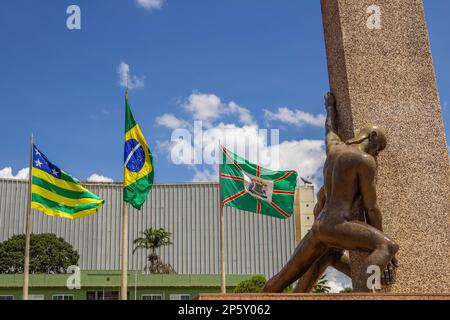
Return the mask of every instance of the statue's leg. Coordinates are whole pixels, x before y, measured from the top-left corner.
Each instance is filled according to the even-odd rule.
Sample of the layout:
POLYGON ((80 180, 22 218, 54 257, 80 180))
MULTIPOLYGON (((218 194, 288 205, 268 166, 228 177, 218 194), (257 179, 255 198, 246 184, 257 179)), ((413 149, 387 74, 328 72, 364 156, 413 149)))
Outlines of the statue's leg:
POLYGON ((300 279, 294 291, 298 293, 308 293, 312 291, 316 285, 318 281, 322 275, 329 266, 335 266, 345 255, 343 250, 331 248, 327 250, 327 252, 317 259, 304 275, 300 279))
POLYGON ((314 232, 311 230, 302 240, 295 250, 293 255, 280 272, 267 282, 262 292, 281 292, 304 274, 316 260, 324 254, 327 249, 317 238, 314 232))
POLYGON ((398 246, 394 241, 377 229, 367 224, 360 222, 353 221, 342 223, 328 227, 327 225, 321 227, 320 240, 324 243, 333 247, 338 247, 347 250, 363 250, 370 253, 361 269, 361 274, 359 278, 365 283, 369 275, 367 273, 368 267, 374 265, 378 266, 382 271, 385 270, 388 264, 393 258, 398 250, 398 246))
POLYGON ((349 277, 351 278, 351 270, 350 265, 351 267, 350 260, 348 254, 346 254, 346 251, 341 251, 341 257, 334 262, 331 266, 332 267, 349 277))

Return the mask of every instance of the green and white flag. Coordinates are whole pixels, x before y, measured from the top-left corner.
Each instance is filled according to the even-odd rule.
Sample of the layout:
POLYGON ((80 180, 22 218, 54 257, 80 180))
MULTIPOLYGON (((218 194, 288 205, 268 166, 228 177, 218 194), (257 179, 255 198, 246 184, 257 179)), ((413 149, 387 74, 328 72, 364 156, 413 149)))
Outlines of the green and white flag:
POLYGON ((289 218, 294 212, 294 198, 297 180, 297 171, 274 171, 263 168, 258 165, 253 164, 229 151, 221 146, 221 160, 220 168, 221 194, 222 205, 234 207, 243 210, 257 213, 283 219, 289 218))

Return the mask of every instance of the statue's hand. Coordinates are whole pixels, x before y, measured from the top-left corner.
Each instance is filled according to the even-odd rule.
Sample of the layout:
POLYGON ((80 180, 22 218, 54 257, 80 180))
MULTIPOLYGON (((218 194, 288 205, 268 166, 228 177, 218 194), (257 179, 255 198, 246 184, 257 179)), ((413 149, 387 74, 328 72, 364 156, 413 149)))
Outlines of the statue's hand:
POLYGON ((396 279, 396 269, 398 266, 398 261, 395 256, 390 263, 388 265, 386 269, 382 274, 382 278, 381 281, 383 285, 389 285, 394 283, 396 279))
POLYGON ((327 108, 332 107, 334 108, 336 104, 336 101, 334 95, 330 92, 329 92, 325 95, 324 100, 325 98, 325 105, 327 108))

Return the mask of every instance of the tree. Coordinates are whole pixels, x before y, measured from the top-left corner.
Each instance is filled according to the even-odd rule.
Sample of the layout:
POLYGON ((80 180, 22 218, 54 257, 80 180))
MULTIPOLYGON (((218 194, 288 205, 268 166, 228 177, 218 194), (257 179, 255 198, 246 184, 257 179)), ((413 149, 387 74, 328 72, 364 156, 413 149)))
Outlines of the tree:
POLYGON ((313 289, 313 293, 329 293, 331 289, 332 288, 327 285, 328 284, 328 280, 326 279, 326 275, 324 274, 320 279, 317 284, 315 288, 313 289))
MULTIPOLYGON (((66 273, 69 266, 78 264, 79 256, 77 251, 73 249, 73 246, 60 237, 59 238, 54 234, 47 233, 45 234, 30 234, 30 260, 29 273, 42 273, 51 274, 66 273)), ((7 273, 12 274, 19 273, 23 273, 25 245, 25 235, 14 235, 9 239, 0 243, 0 273, 7 273)))
POLYGON ((339 292, 341 293, 352 293, 353 291, 353 289, 349 287, 345 288, 344 289, 339 292))
POLYGON ((257 293, 261 292, 266 283, 266 278, 263 276, 254 276, 250 278, 239 283, 236 288, 235 287, 234 293, 257 293))
POLYGON ((150 250, 151 251, 147 258, 147 265, 145 269, 147 273, 149 272, 153 274, 160 274, 175 273, 175 271, 170 264, 166 264, 162 261, 157 253, 157 249, 167 245, 171 245, 172 243, 170 237, 171 237, 171 233, 162 228, 156 229, 150 228, 141 233, 142 236, 134 240, 134 248, 133 253, 140 249, 150 250))

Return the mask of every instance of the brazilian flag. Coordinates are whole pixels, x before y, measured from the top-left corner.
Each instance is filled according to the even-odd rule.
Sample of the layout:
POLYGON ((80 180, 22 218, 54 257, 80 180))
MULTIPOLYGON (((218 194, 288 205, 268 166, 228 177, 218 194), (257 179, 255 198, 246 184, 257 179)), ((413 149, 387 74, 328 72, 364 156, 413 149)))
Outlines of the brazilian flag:
POLYGON ((296 171, 274 171, 260 167, 259 165, 253 164, 233 153, 221 146, 221 162, 220 167, 221 195, 222 205, 234 207, 243 210, 282 219, 290 218, 294 211, 294 200, 297 178, 298 175, 296 171))
POLYGON ((103 205, 104 201, 79 184, 78 180, 74 178, 49 161, 49 159, 33 144, 32 165, 32 200, 31 207, 51 216, 58 216, 63 218, 72 219, 81 218, 90 215, 95 214, 99 208, 103 205))
POLYGON ((124 159, 124 201, 131 204, 135 208, 139 210, 144 203, 153 185, 154 172, 152 155, 150 151, 147 143, 139 127, 134 118, 129 105, 127 97, 126 96, 125 103, 126 110, 125 119, 125 136, 124 159))

